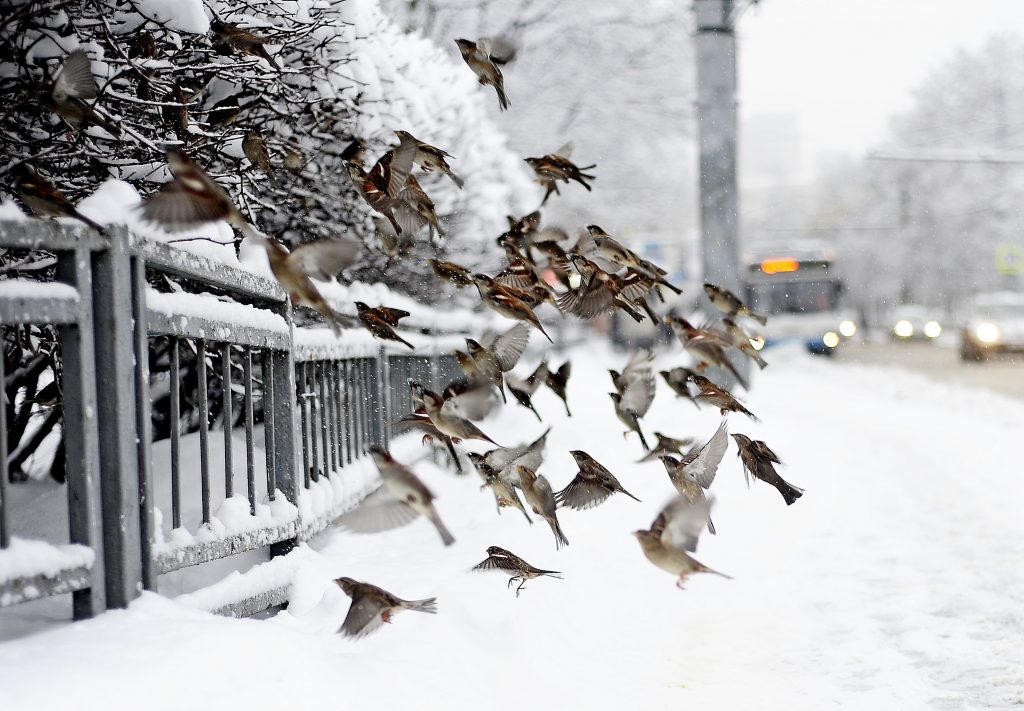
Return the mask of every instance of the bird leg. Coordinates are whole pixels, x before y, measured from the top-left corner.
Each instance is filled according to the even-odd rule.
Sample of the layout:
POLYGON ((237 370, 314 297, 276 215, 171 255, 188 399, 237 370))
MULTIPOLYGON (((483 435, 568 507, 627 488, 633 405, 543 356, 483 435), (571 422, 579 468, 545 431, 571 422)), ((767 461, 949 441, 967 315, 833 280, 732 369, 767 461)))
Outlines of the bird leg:
POLYGON ((512 576, 509 580, 507 585, 507 589, 509 589, 513 583, 514 582, 518 580, 520 580, 519 576, 512 576))
POLYGON ((525 584, 526 580, 524 577, 517 588, 516 593, 517 598, 519 597, 520 593, 521 590, 524 589, 525 584))
POLYGON ((687 577, 687 573, 682 573, 676 583, 676 587, 681 590, 685 590, 684 584, 687 577))

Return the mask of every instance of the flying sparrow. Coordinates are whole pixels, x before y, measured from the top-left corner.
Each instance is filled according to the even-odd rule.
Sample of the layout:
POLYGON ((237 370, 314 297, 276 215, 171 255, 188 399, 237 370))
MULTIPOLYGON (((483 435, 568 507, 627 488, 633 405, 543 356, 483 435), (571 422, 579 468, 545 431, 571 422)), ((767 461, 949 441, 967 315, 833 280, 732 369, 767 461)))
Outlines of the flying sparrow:
POLYGON ((656 566, 674 575, 678 575, 677 587, 681 589, 688 575, 692 573, 712 573, 729 579, 729 576, 707 567, 688 554, 695 551, 700 534, 709 519, 710 503, 706 498, 691 503, 684 497, 677 497, 661 511, 648 530, 637 530, 633 534, 638 540, 647 559, 656 566))
POLYGON ((566 411, 567 416, 572 416, 567 399, 567 385, 571 372, 571 362, 567 360, 556 370, 545 367, 546 372, 545 385, 558 397, 563 401, 566 411))
POLYGON ((739 434, 732 435, 739 448, 739 454, 749 481, 749 476, 759 479, 769 484, 777 489, 789 506, 804 494, 804 490, 787 482, 775 471, 774 464, 780 463, 778 456, 761 440, 752 440, 745 435, 739 434))
POLYGON ((421 166, 426 172, 439 171, 448 176, 460 189, 464 187, 464 181, 454 174, 445 158, 452 158, 450 154, 434 146, 421 141, 405 131, 395 131, 396 136, 401 140, 407 137, 415 143, 417 148, 413 163, 421 166))
POLYGON ((528 504, 536 515, 541 516, 549 525, 556 540, 556 549, 569 545, 569 541, 565 536, 557 519, 556 509, 557 505, 551 485, 545 477, 522 465, 516 465, 525 498, 528 504))
POLYGON ((437 215, 435 205, 414 176, 409 175, 405 186, 398 192, 394 215, 401 226, 403 234, 412 234, 426 224, 429 228, 429 237, 432 241, 435 233, 441 236, 445 234, 437 215))
MULTIPOLYGON (((679 493, 686 497, 688 501, 693 502, 705 498, 704 491, 710 487, 714 480, 719 465, 726 451, 728 442, 725 418, 723 419, 716 432, 709 441, 702 446, 694 449, 679 459, 669 455, 660 456, 671 482, 679 493)), ((708 531, 715 535, 715 527, 708 516, 708 531)))
POLYGON ((656 460, 665 455, 672 455, 681 454, 683 449, 692 445, 694 441, 694 438, 675 439, 667 436, 659 432, 654 432, 658 443, 637 462, 642 463, 656 460))
POLYGON ((488 557, 472 569, 476 571, 497 570, 511 574, 508 586, 509 588, 515 582, 519 582, 516 592, 517 598, 524 587, 525 582, 540 576, 547 576, 562 579, 559 571, 544 570, 536 568, 519 557, 504 549, 497 546, 491 546, 487 548, 488 557))
POLYGON ((425 410, 421 409, 406 415, 393 423, 397 425, 404 425, 423 432, 422 443, 427 444, 434 439, 443 443, 458 473, 462 473, 462 463, 455 450, 451 438, 437 430, 426 414, 425 410))
POLYGON ((763 369, 767 366, 767 362, 763 358, 753 344, 750 336, 737 324, 730 317, 724 317, 722 322, 731 339, 734 346, 740 350, 758 365, 759 369, 763 369))
POLYGON ((336 522, 351 530, 361 533, 374 533, 407 525, 421 515, 428 519, 437 530, 445 546, 452 545, 454 538, 441 521, 433 503, 434 495, 410 468, 396 461, 386 449, 373 444, 369 450, 381 476, 382 486, 362 500, 356 508, 339 516, 336 522))
POLYGON ((558 181, 566 182, 575 181, 582 185, 589 193, 592 189, 587 180, 594 180, 595 176, 583 172, 595 168, 596 164, 581 167, 574 164, 569 158, 572 148, 572 144, 568 143, 555 152, 539 157, 530 157, 523 159, 529 164, 536 174, 537 180, 545 189, 545 195, 541 204, 543 206, 552 193, 559 193, 558 181))
POLYGON ((271 67, 279 71, 281 67, 267 51, 264 45, 268 39, 241 28, 234 24, 215 19, 210 24, 210 29, 215 34, 214 47, 219 54, 230 55, 235 51, 243 55, 254 56, 264 59, 271 67))
POLYGON ((677 396, 689 400, 699 409, 699 406, 689 389, 688 382, 688 376, 695 374, 694 371, 684 367, 677 367, 667 371, 660 371, 659 373, 677 396))
POLYGON ((471 422, 457 413, 453 407, 445 407, 446 401, 437 393, 427 390, 423 394, 423 401, 427 415, 438 430, 452 438, 453 442, 457 443, 463 440, 482 440, 499 446, 471 422))
POLYGON ((411 601, 401 599, 377 586, 368 583, 360 582, 348 577, 340 577, 334 581, 352 600, 347 616, 338 631, 349 637, 360 638, 377 630, 385 623, 390 623, 395 614, 403 610, 413 610, 436 615, 436 598, 411 601))
POLYGON ((529 323, 539 330, 549 341, 553 343, 552 339, 546 332, 534 312, 531 304, 534 300, 533 296, 521 290, 499 284, 490 277, 483 274, 474 274, 473 279, 483 303, 505 317, 529 323))
POLYGON ((505 448, 501 447, 490 450, 482 455, 482 461, 500 473, 502 477, 514 486, 521 488, 521 484, 516 466, 523 466, 535 471, 540 467, 544 460, 544 452, 546 445, 546 440, 551 428, 549 427, 541 436, 532 442, 513 447, 505 448))
POLYGON ((717 330, 695 327, 682 317, 670 316, 665 320, 670 324, 680 340, 684 348, 700 363, 699 370, 708 365, 714 365, 724 368, 729 371, 738 382, 747 390, 747 385, 746 381, 729 359, 725 349, 732 347, 732 339, 717 330))
POLYGON ((611 264, 619 268, 629 268, 678 294, 682 293, 680 289, 669 283, 664 277, 667 272, 651 262, 641 258, 634 252, 626 248, 600 227, 592 224, 587 227, 588 233, 587 237, 582 240, 578 248, 583 255, 595 261, 606 271, 615 271, 607 265, 611 264))
POLYGON ((104 228, 78 211, 66 196, 52 184, 41 176, 32 165, 23 162, 14 166, 11 171, 14 178, 18 195, 22 202, 40 216, 51 217, 65 216, 76 219, 102 234, 104 228))
POLYGON ((633 304, 622 295, 618 280, 611 274, 601 269, 593 262, 579 254, 569 253, 567 259, 580 275, 580 286, 563 293, 557 300, 557 305, 563 312, 570 313, 582 319, 591 319, 608 312, 615 308, 622 310, 639 323, 645 316, 638 312, 633 304))
POLYGON ((502 334, 485 334, 482 339, 486 346, 473 339, 465 338, 474 374, 492 383, 499 391, 504 402, 505 398, 503 374, 512 370, 518 362, 528 343, 529 337, 529 327, 524 323, 519 323, 502 334))
POLYGON ((464 39, 455 40, 464 60, 478 78, 478 82, 482 85, 490 85, 494 87, 497 93, 500 106, 502 110, 508 110, 509 102, 504 90, 503 77, 501 71, 488 52, 488 45, 464 39))
POLYGON ((413 345, 398 335, 394 329, 398 326, 400 320, 410 315, 408 311, 385 307, 371 308, 363 302, 355 302, 357 310, 357 318, 366 329, 377 338, 399 342, 411 349, 416 349, 413 345))
POLYGON ((703 288, 711 302, 717 309, 730 318, 734 318, 738 315, 745 315, 765 326, 768 317, 752 312, 731 290, 709 283, 704 283, 703 288))
POLYGON ((345 164, 356 190, 370 207, 388 219, 397 234, 403 234, 403 229, 396 216, 396 209, 409 207, 399 194, 407 187, 407 181, 413 166, 417 148, 416 144, 409 138, 400 139, 400 145, 386 152, 374 165, 368 173, 364 171, 358 158, 362 143, 354 140, 352 144, 358 147, 346 161, 345 164))
POLYGON ((599 505, 614 493, 622 493, 637 501, 641 501, 624 489, 612 473, 586 453, 580 450, 574 450, 570 452, 576 461, 579 471, 573 480, 562 490, 555 495, 559 506, 580 510, 585 510, 599 505))
POLYGON ((494 497, 499 515, 502 507, 511 507, 520 510, 532 526, 533 522, 528 515, 525 508, 514 487, 508 480, 501 476, 500 472, 484 461, 484 457, 478 453, 469 453, 469 457, 476 468, 484 483, 482 488, 490 488, 494 497))
POLYGON ((96 99, 99 94, 99 88, 92 73, 90 60, 84 50, 78 49, 68 55, 52 85, 39 93, 41 101, 47 108, 57 114, 70 126, 76 130, 83 131, 91 124, 97 125, 113 137, 117 138, 121 137, 121 129, 113 122, 99 115, 89 102, 96 99))
POLYGON ((693 374, 688 377, 688 381, 697 386, 700 392, 694 399, 700 402, 706 402, 719 409, 724 416, 728 412, 739 412, 749 417, 755 422, 759 422, 758 418, 740 403, 724 388, 717 385, 702 375, 693 374))
POLYGON ((464 286, 469 286, 474 284, 472 272, 467 268, 453 262, 431 258, 427 260, 438 277, 460 288, 464 286))
POLYGON ((532 411, 539 421, 543 421, 532 401, 532 397, 546 379, 547 369, 546 363, 542 362, 526 379, 521 380, 510 374, 506 378, 506 386, 518 404, 532 411))

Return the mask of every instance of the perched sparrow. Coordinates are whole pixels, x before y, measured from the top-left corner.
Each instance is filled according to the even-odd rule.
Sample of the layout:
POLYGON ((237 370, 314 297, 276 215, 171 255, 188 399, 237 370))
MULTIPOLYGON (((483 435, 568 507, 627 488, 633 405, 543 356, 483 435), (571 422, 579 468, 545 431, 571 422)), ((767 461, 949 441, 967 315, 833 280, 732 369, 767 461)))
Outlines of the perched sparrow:
POLYGON ((104 233, 104 228, 79 212, 64 194, 40 175, 32 165, 23 162, 15 165, 11 172, 14 177, 18 194, 23 203, 39 215, 49 217, 65 216, 77 219, 98 232, 104 233))
POLYGON ((405 131, 394 131, 400 140, 407 138, 412 140, 417 146, 414 163, 421 166, 426 172, 440 171, 449 177, 460 189, 464 187, 464 181, 454 174, 445 159, 452 157, 449 153, 417 139, 405 131))
POLYGON ((504 90, 503 77, 501 71, 488 52, 489 47, 484 43, 479 43, 464 39, 455 39, 464 60, 478 78, 478 82, 482 85, 490 85, 494 87, 497 93, 500 106, 502 110, 508 110, 509 102, 504 90))
POLYGON ((141 208, 144 219, 153 222, 170 231, 180 231, 213 221, 225 220, 248 236, 259 236, 238 210, 224 190, 184 152, 175 149, 166 153, 166 160, 174 178, 160 190, 147 198, 141 208))
POLYGON ((491 338, 491 347, 487 347, 472 339, 465 338, 469 357, 472 363, 471 369, 479 377, 496 386, 505 402, 504 382, 503 373, 512 369, 518 361, 528 342, 529 330, 525 324, 521 323, 515 325, 504 334, 491 338))
POLYGON ((474 274, 473 279, 483 303, 505 317, 529 323, 539 330, 549 341, 553 342, 534 313, 531 304, 533 297, 526 292, 499 284, 490 277, 483 274, 474 274))
POLYGON ((642 463, 659 459, 663 456, 670 455, 680 454, 684 448, 689 447, 693 444, 693 438, 675 439, 667 436, 659 432, 653 432, 657 438, 657 444, 637 462, 642 463))
POLYGON ((622 493, 637 501, 641 501, 624 489, 612 473, 586 453, 580 450, 574 450, 570 452, 576 461, 579 471, 573 480, 562 490, 555 495, 559 506, 580 510, 585 510, 599 505, 614 493, 622 493))
POLYGON ((160 107, 161 117, 166 124, 171 126, 176 136, 183 142, 188 142, 190 118, 188 106, 189 98, 179 84, 175 83, 168 94, 163 97, 165 105, 160 107))
POLYGON ((89 102, 97 98, 100 90, 92 73, 90 60, 84 50, 78 49, 67 56, 58 75, 50 87, 42 92, 40 97, 45 107, 57 114, 69 125, 76 130, 83 131, 91 124, 98 125, 109 134, 118 139, 121 135, 121 128, 111 121, 99 115, 89 102))
POLYGON ((777 489, 789 506, 804 494, 804 490, 787 482, 775 471, 774 464, 780 463, 779 457, 762 441, 749 439, 746 435, 738 434, 732 435, 739 448, 739 454, 749 481, 749 476, 759 479, 769 484, 777 489))
POLYGON ((484 487, 490 488, 494 496, 499 515, 502 507, 512 507, 521 511, 531 526, 533 522, 529 517, 523 504, 512 484, 502 476, 499 471, 484 461, 484 457, 477 453, 469 453, 470 458, 484 482, 484 487))
POLYGON ((362 249, 358 243, 346 240, 328 240, 303 243, 290 252, 276 239, 254 235, 250 237, 263 245, 266 251, 271 270, 275 278, 294 303, 300 303, 317 311, 322 315, 336 335, 340 335, 340 326, 337 316, 311 280, 328 281, 333 280, 339 272, 352 265, 362 249))
POLYGON ((546 372, 545 385, 562 400, 565 406, 567 416, 572 416, 567 399, 567 385, 571 372, 571 362, 567 360, 556 371, 546 367, 546 372))
POLYGON ((244 109, 246 109, 253 104, 243 104, 241 100, 251 94, 246 90, 228 96, 215 102, 207 113, 207 124, 211 127, 226 127, 235 121, 244 109))
POLYGON ((214 47, 219 54, 230 55, 235 51, 245 55, 254 56, 264 59, 270 66, 279 71, 281 67, 267 51, 264 45, 269 39, 240 28, 236 25, 216 19, 210 23, 210 30, 215 34, 214 47))
POLYGON ((542 362, 525 380, 520 380, 509 374, 506 378, 506 384, 517 403, 533 412, 539 421, 543 421, 532 402, 532 397, 542 383, 546 381, 547 369, 546 363, 542 362))
POLYGON ((706 402, 719 409, 724 416, 729 411, 745 414, 755 422, 759 422, 758 418, 741 404, 725 389, 717 385, 705 377, 697 374, 693 374, 688 377, 688 381, 694 383, 700 391, 695 400, 702 402, 706 402))
POLYGON ((733 318, 738 315, 745 315, 765 326, 768 317, 753 312, 733 293, 727 289, 710 283, 704 283, 703 288, 712 304, 728 317, 733 318))
POLYGON ((347 576, 333 580, 353 601, 339 631, 348 637, 359 638, 378 630, 384 623, 390 623, 395 614, 403 610, 414 610, 436 615, 436 598, 411 601, 404 600, 374 585, 357 581, 347 576))
POLYGON ((400 320, 411 314, 403 310, 385 307, 371 308, 363 302, 355 302, 357 310, 357 316, 361 324, 377 338, 399 342, 411 349, 416 349, 413 345, 398 335, 394 329, 398 326, 400 320))
POLYGON ((453 408, 445 407, 445 400, 439 395, 430 391, 423 391, 423 401, 427 415, 438 430, 452 438, 453 442, 457 443, 463 440, 469 440, 476 439, 485 441, 498 446, 498 445, 471 422, 457 413, 453 408))
POLYGON ((598 263, 602 268, 609 270, 608 263, 612 264, 619 268, 627 268, 632 269, 641 274, 668 288, 676 294, 680 294, 681 290, 664 279, 665 271, 650 261, 642 259, 635 253, 625 247, 597 225, 588 225, 588 237, 581 242, 580 249, 584 255, 598 263))
POLYGON ((386 449, 373 444, 369 450, 382 478, 382 486, 362 500, 356 508, 340 516, 336 521, 348 529, 361 533, 373 533, 403 526, 411 522, 421 515, 428 519, 437 530, 445 546, 454 543, 454 538, 443 524, 433 504, 434 496, 413 471, 395 460, 386 449))
POLYGON ((681 590, 687 576, 692 573, 712 573, 728 578, 728 576, 709 568, 688 554, 695 551, 700 534, 709 519, 710 503, 706 498, 692 503, 683 497, 677 497, 661 511, 648 530, 637 530, 633 534, 639 542, 645 555, 652 564, 678 577, 677 585, 681 590))
POLYGON ((464 286, 469 286, 474 284, 472 272, 467 268, 453 262, 439 260, 432 258, 428 260, 435 274, 440 278, 460 288, 464 286))
MULTIPOLYGON (((345 162, 346 167, 357 191, 370 207, 388 219, 397 234, 403 234, 403 229, 396 217, 396 209, 409 207, 399 194, 407 187, 407 181, 412 169, 417 148, 412 139, 402 139, 399 146, 386 152, 368 172, 364 172, 357 158, 359 151, 355 151, 345 162)), ((358 141, 353 141, 353 145, 362 146, 358 141)))
POLYGON ((571 162, 569 158, 572 146, 570 142, 557 151, 540 157, 531 157, 523 159, 533 168, 538 181, 546 191, 541 204, 543 206, 552 193, 558 193, 558 180, 567 183, 571 180, 579 183, 588 191, 593 190, 586 180, 594 180, 595 176, 583 172, 595 168, 596 164, 580 167, 571 162))
POLYGON ((700 370, 707 365, 714 365, 724 368, 729 371, 738 382, 746 389, 748 384, 726 355, 726 348, 732 347, 731 339, 715 330, 695 327, 682 317, 668 317, 667 321, 672 327, 686 350, 701 363, 700 370))
POLYGON ((684 367, 676 367, 669 371, 660 371, 659 373, 677 396, 689 400, 699 409, 699 406, 690 391, 688 385, 688 376, 695 374, 694 371, 684 367))
POLYGON ((276 180, 271 169, 270 156, 266 142, 260 133, 254 130, 250 130, 245 135, 242 142, 242 148, 245 156, 251 164, 265 174, 272 185, 276 185, 276 180))
POLYGON ((500 475, 514 486, 521 487, 517 466, 523 466, 535 471, 541 466, 544 460, 544 452, 546 445, 546 440, 551 428, 549 427, 541 436, 532 442, 509 448, 500 447, 489 451, 482 455, 482 461, 498 471, 500 475))
POLYGON ((545 477, 522 465, 517 465, 516 469, 519 475, 524 496, 535 514, 542 517, 549 524, 556 541, 556 549, 569 545, 569 541, 565 536, 557 519, 556 509, 557 505, 551 485, 545 477))
MULTIPOLYGON (((727 448, 727 439, 726 420, 723 419, 717 431, 706 444, 689 452, 680 460, 670 455, 660 456, 670 480, 678 492, 692 502, 705 498, 704 491, 711 487, 719 465, 727 448)), ((708 516, 708 529, 711 534, 716 534, 714 525, 708 516)))
POLYGON ((524 587, 526 581, 541 576, 548 576, 561 579, 561 573, 558 571, 544 570, 536 568, 517 556, 506 550, 497 546, 491 546, 487 548, 488 557, 472 569, 476 571, 497 570, 512 574, 508 586, 509 587, 515 582, 519 582, 516 592, 517 598, 524 587))
POLYGON ((758 365, 759 369, 763 369, 767 366, 766 362, 752 343, 751 337, 729 317, 724 317, 722 322, 731 338, 734 346, 740 350, 758 365))
POLYGON ((567 258, 580 275, 581 279, 579 288, 573 289, 562 294, 557 301, 558 307, 564 312, 570 313, 582 319, 591 319, 617 308, 627 313, 630 317, 639 322, 644 319, 644 315, 638 312, 633 304, 622 295, 618 280, 611 274, 601 269, 593 262, 578 254, 570 253, 567 258))

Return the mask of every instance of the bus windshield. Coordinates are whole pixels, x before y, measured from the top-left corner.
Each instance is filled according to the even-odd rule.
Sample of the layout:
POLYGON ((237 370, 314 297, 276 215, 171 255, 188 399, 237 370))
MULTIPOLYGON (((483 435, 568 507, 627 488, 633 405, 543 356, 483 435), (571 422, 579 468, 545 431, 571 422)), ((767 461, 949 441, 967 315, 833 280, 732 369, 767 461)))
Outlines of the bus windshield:
POLYGON ((838 304, 839 284, 838 280, 791 280, 773 279, 772 281, 748 284, 748 295, 753 311, 769 314, 818 312, 835 310, 838 304))

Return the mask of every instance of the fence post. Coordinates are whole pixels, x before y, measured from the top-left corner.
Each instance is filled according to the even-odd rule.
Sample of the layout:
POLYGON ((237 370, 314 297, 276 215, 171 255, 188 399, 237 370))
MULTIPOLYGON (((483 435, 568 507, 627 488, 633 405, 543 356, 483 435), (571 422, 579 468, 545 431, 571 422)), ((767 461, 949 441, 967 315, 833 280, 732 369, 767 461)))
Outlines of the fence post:
POLYGON ((146 302, 145 260, 138 256, 131 256, 131 267, 133 319, 135 326, 134 352, 135 360, 136 418, 141 547, 141 566, 143 588, 156 591, 156 573, 153 566, 152 545, 155 536, 154 503, 151 456, 152 422, 148 364, 149 354, 148 321, 146 302))
POLYGON ((95 339, 95 373, 97 385, 98 419, 102 424, 98 431, 103 517, 103 540, 106 586, 106 601, 108 608, 124 607, 139 594, 142 581, 142 561, 138 450, 136 446, 137 432, 133 315, 133 288, 127 232, 122 228, 111 230, 109 248, 93 254, 93 324, 99 337, 95 339))
MULTIPOLYGON (((290 349, 275 352, 270 370, 270 374, 274 395, 272 421, 274 447, 273 460, 277 488, 283 493, 288 501, 298 506, 302 488, 301 478, 296 475, 299 470, 296 446, 299 436, 295 411, 298 395, 297 391, 294 352, 290 349)), ((271 545, 271 556, 285 555, 294 547, 296 540, 290 539, 271 545)), ((283 314, 289 327, 290 336, 289 343, 293 346, 295 342, 295 331, 291 316, 290 302, 283 305, 283 314)))
POLYGON ((378 439, 376 443, 386 448, 389 446, 388 423, 391 411, 390 394, 391 387, 390 378, 390 366, 388 356, 385 349, 382 345, 378 352, 376 377, 377 381, 377 405, 378 439))
POLYGON ((90 575, 90 589, 73 592, 73 619, 87 618, 102 612, 106 606, 104 547, 100 502, 100 466, 97 425, 96 382, 94 378, 95 353, 92 300, 92 277, 89 253, 83 249, 58 253, 57 280, 78 288, 80 313, 77 324, 60 326, 64 434, 65 442, 70 542, 90 546, 94 552, 94 560, 90 575))

